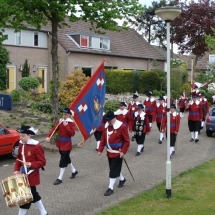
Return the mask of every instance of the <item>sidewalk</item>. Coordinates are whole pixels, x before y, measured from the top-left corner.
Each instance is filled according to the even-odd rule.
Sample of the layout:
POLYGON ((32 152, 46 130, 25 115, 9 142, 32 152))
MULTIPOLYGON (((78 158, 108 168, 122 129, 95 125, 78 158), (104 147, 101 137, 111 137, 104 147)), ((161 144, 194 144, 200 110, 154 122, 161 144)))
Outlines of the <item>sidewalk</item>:
MULTIPOLYGON (((83 147, 74 147, 71 153, 72 162, 79 173, 75 179, 70 179, 71 171, 67 167, 63 177, 63 183, 54 187, 53 183, 59 175, 59 160, 60 156, 58 152, 55 152, 55 146, 44 143, 45 152, 47 163, 45 167, 45 171, 41 171, 41 183, 37 189, 47 210, 49 215, 93 215, 121 202, 121 201, 129 199, 145 191, 150 189, 164 181, 166 177, 166 140, 163 141, 163 144, 158 144, 159 133, 155 123, 150 134, 146 136, 144 153, 137 157, 135 156, 137 144, 132 141, 130 147, 125 157, 131 171, 134 177, 135 183, 132 179, 124 163, 123 162, 122 173, 127 180, 123 188, 118 188, 118 178, 114 187, 114 194, 107 197, 103 194, 107 190, 109 182, 108 171, 109 173, 108 162, 105 150, 100 157, 95 150, 96 144, 93 137, 85 143, 83 147)), ((187 123, 187 114, 181 120, 180 132, 178 133, 176 154, 171 158, 171 176, 175 177, 182 172, 195 167, 215 157, 215 150, 214 137, 210 138, 206 136, 205 131, 202 131, 198 143, 190 142, 190 134, 187 123)), ((0 204, 1 206, 0 215, 13 215, 18 213, 18 208, 7 208, 3 196, 0 194, 0 204)), ((13 165, 7 166, 0 166, 1 179, 8 177, 13 171, 13 165)), ((33 203, 27 215, 39 215, 38 211, 33 203)), ((76 146, 82 139, 78 131, 72 141, 76 146)), ((176 191, 172 186, 172 197, 176 191)), ((164 199, 165 197, 165 187, 164 189, 164 199)))

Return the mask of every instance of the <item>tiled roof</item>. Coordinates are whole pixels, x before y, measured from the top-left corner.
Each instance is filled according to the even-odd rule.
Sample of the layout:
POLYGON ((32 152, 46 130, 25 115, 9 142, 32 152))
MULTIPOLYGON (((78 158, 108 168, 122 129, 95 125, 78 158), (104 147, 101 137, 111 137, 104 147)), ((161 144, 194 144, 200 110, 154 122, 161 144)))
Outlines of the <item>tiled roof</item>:
MULTIPOLYGON (((75 52, 89 53, 109 55, 122 56, 126 57, 143 58, 150 59, 165 60, 165 58, 155 49, 149 43, 144 40, 144 38, 133 29, 125 30, 121 27, 117 27, 122 30, 119 32, 115 32, 106 30, 104 35, 110 37, 110 51, 101 50, 97 50, 82 48, 79 47, 66 35, 70 32, 80 32, 96 34, 94 32, 89 30, 91 26, 89 22, 80 21, 74 22, 66 21, 71 27, 63 26, 58 31, 58 39, 60 43, 65 49, 66 51, 75 52)), ((41 28, 45 31, 50 30, 51 32, 51 27, 52 26, 48 25, 41 28)))

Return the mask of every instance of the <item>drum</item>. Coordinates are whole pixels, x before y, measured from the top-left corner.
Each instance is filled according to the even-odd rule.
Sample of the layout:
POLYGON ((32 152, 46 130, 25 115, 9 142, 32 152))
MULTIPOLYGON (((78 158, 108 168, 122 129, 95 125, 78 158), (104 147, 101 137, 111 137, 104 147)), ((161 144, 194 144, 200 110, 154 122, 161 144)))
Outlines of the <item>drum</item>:
POLYGON ((29 184, 29 182, 27 176, 24 174, 18 174, 11 176, 1 181, 1 185, 3 193, 7 206, 10 207, 20 206, 28 203, 32 201, 33 199, 33 198, 29 184))

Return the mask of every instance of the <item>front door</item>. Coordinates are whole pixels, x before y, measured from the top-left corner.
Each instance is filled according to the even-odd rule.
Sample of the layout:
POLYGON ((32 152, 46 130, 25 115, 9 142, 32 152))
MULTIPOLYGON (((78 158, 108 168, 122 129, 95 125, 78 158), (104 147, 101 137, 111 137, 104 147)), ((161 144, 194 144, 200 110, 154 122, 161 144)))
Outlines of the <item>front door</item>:
POLYGON ((39 68, 38 71, 38 77, 40 78, 41 82, 41 83, 38 88, 38 93, 43 93, 45 92, 46 94, 47 90, 47 85, 46 81, 47 79, 46 68, 39 68))
POLYGON ((9 93, 13 90, 15 89, 15 67, 7 67, 7 78, 6 82, 7 86, 7 92, 9 92, 9 93))

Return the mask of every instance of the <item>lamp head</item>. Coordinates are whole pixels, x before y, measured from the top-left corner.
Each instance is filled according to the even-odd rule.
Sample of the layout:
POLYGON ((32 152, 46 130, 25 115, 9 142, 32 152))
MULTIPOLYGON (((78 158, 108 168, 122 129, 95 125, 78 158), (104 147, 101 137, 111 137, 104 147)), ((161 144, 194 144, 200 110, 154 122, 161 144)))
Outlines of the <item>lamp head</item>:
POLYGON ((160 8, 159 8, 155 10, 155 14, 160 17, 160 18, 166 22, 170 22, 174 20, 181 12, 181 8, 169 6, 164 7, 160 8))

